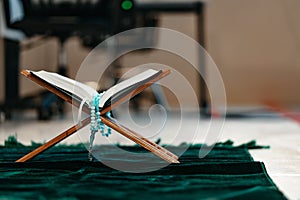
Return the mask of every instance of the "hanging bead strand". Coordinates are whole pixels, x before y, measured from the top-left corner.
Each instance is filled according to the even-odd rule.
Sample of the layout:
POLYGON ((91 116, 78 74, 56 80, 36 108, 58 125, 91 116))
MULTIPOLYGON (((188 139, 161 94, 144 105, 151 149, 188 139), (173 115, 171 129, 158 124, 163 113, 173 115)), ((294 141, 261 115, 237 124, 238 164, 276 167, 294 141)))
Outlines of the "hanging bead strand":
MULTIPOLYGON (((90 129, 91 133, 90 138, 89 152, 88 157, 91 162, 93 160, 92 155, 92 150, 93 144, 95 137, 96 131, 97 133, 99 129, 102 135, 103 136, 108 137, 111 133, 111 128, 105 125, 101 120, 101 116, 100 111, 99 104, 102 94, 101 92, 101 94, 97 94, 93 99, 90 104, 90 110, 91 108, 90 115, 90 129)), ((106 113, 107 117, 111 117, 111 113, 109 112, 106 113)))

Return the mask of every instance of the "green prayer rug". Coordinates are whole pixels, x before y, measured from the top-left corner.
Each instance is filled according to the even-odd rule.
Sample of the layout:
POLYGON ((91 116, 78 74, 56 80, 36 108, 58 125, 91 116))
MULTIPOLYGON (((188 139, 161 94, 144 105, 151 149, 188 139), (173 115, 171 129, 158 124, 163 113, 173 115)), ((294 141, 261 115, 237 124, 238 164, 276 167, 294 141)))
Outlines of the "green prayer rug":
MULTIPOLYGON (((231 145, 217 144, 206 157, 201 159, 198 157, 200 145, 190 146, 179 159, 180 164, 171 164, 158 170, 142 173, 128 173, 113 169, 98 161, 88 162, 87 151, 83 146, 55 147, 47 151, 30 161, 23 163, 15 163, 14 161, 31 151, 33 147, 1 147, 0 170, 0 199, 89 199, 93 198, 102 199, 204 199, 286 199, 269 177, 263 162, 254 162, 248 150, 249 145, 235 147, 231 145)), ((117 156, 113 146, 101 146, 102 157, 113 163, 121 163, 136 166, 132 163, 141 163, 145 157, 153 155, 146 154, 137 159, 117 156)), ((125 151, 137 152, 145 152, 142 148, 136 146, 122 147, 125 151)), ((175 152, 182 147, 168 147, 169 151, 175 152)), ((164 162, 153 159, 153 162, 164 162)), ((148 164, 143 167, 152 167, 148 164)))

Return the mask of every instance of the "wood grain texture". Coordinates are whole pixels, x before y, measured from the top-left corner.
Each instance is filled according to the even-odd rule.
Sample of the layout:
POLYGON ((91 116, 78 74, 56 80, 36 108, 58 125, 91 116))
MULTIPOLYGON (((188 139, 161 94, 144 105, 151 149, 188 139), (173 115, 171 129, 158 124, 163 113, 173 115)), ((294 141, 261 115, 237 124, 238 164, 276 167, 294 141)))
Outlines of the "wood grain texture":
MULTIPOLYGON (((170 163, 179 163, 177 156, 166 149, 150 141, 139 134, 122 125, 118 123, 112 118, 110 119, 103 116, 106 112, 108 112, 122 103, 128 100, 156 82, 170 73, 170 70, 165 70, 159 75, 143 85, 139 87, 132 92, 126 95, 108 107, 103 109, 101 112, 101 119, 104 124, 110 127, 129 139, 158 156, 166 161, 170 163)), ((90 123, 90 118, 88 117, 79 124, 74 125, 54 138, 44 144, 16 161, 17 162, 25 162, 29 160, 55 145, 76 132, 82 128, 90 123)), ((55 87, 39 78, 33 75, 27 70, 22 70, 21 74, 45 88, 51 92, 55 94, 67 102, 72 104, 77 107, 81 104, 77 101, 74 101, 71 96, 59 90, 55 87)), ((83 107, 83 111, 89 114, 90 110, 86 105, 83 107)))

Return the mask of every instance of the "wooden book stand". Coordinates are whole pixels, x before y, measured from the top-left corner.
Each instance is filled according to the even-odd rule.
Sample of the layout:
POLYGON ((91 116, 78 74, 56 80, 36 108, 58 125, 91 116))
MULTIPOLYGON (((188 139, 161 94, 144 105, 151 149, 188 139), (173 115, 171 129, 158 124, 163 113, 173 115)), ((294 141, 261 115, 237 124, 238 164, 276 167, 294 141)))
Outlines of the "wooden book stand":
MULTIPOLYGON (((101 110, 101 121, 106 125, 110 127, 124 136, 168 162, 171 163, 179 163, 178 157, 166 149, 162 147, 157 144, 150 141, 139 134, 122 125, 116 122, 116 120, 112 118, 108 118, 105 114, 117 106, 131 98, 156 82, 170 73, 170 70, 164 70, 161 74, 144 84, 139 87, 132 92, 123 97, 107 107, 101 110)), ((90 117, 85 118, 87 119, 82 120, 80 124, 77 124, 71 127, 57 136, 16 161, 17 162, 25 162, 29 160, 43 152, 76 132, 90 123, 90 117)), ((55 94, 61 98, 65 101, 77 107, 80 107, 80 102, 74 101, 70 95, 62 91, 38 77, 34 75, 28 70, 22 70, 21 74, 55 94)), ((90 115, 90 110, 86 104, 83 108, 83 111, 90 115)))

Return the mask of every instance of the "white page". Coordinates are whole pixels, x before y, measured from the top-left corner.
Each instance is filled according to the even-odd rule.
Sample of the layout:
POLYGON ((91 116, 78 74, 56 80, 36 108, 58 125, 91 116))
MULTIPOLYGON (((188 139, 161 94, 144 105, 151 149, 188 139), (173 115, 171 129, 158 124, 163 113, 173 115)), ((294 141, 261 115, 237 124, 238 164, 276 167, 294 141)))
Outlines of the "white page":
POLYGON ((121 82, 108 89, 103 95, 100 100, 99 107, 102 108, 105 104, 107 100, 115 94, 134 84, 142 81, 154 75, 160 71, 149 69, 145 71, 132 77, 121 82))
POLYGON ((89 103, 90 102, 92 101, 94 96, 98 95, 97 91, 89 86, 82 83, 55 73, 48 72, 41 70, 43 71, 36 72, 30 71, 34 74, 49 83, 62 89, 74 94, 82 99, 86 99, 89 103))
MULTIPOLYGON (((98 94, 97 91, 89 86, 82 83, 63 76, 56 73, 49 72, 42 70, 43 71, 35 72, 31 71, 33 74, 39 77, 47 82, 52 84, 53 85, 69 92, 76 95, 77 96, 82 99, 86 99, 88 102, 88 104, 92 101, 94 97, 98 94)), ((125 89, 154 75, 160 71, 149 69, 137 75, 136 75, 117 84, 105 91, 99 102, 99 107, 101 108, 105 105, 106 101, 110 99, 113 95, 125 89)))

